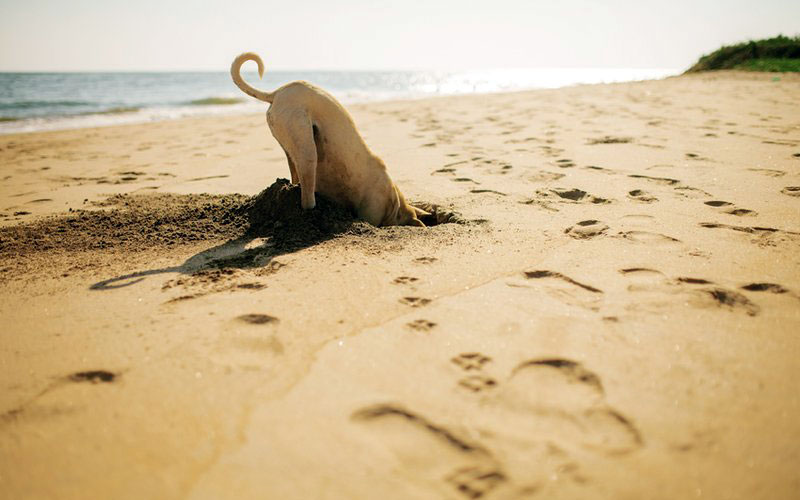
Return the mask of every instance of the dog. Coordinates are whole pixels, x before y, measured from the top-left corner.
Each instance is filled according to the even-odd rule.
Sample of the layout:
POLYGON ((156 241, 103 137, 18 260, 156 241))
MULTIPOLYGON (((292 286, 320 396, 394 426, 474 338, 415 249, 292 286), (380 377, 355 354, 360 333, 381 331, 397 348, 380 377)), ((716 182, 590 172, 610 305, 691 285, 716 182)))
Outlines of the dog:
POLYGON ((247 95, 271 104, 267 112, 267 122, 273 135, 285 152, 288 161, 292 183, 299 183, 301 188, 301 205, 303 209, 312 209, 316 206, 315 191, 350 209, 362 219, 375 226, 406 225, 426 227, 420 218, 431 214, 423 210, 409 205, 390 177, 383 161, 372 153, 361 137, 351 116, 337 100, 325 91, 305 81, 295 81, 284 85, 272 92, 259 91, 244 81, 240 74, 241 66, 249 60, 257 63, 259 76, 263 78, 264 64, 257 54, 247 52, 236 57, 231 66, 231 76, 235 84, 247 95))

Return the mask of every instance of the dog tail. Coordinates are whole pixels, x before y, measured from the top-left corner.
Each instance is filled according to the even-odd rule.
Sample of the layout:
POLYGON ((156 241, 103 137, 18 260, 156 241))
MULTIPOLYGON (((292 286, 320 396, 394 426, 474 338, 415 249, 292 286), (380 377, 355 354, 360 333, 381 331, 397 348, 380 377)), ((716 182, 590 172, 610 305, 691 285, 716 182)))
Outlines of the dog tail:
POLYGON ((240 72, 241 66, 247 61, 256 61, 258 68, 259 77, 263 77, 264 69, 264 65, 261 59, 257 54, 251 52, 247 52, 241 54, 234 59, 230 70, 233 81, 243 92, 255 98, 268 103, 272 103, 274 93, 265 92, 257 89, 251 86, 242 79, 240 72))

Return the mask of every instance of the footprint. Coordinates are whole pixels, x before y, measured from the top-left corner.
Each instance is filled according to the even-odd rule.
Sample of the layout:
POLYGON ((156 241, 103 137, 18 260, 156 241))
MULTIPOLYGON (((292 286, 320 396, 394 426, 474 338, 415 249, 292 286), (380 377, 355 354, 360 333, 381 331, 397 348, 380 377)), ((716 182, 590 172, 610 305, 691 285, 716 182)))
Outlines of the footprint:
POLYGON ((438 260, 437 258, 433 257, 421 257, 413 259, 415 260, 412 261, 419 264, 429 264, 434 262, 438 260))
POLYGON ((455 449, 460 452, 481 454, 488 455, 488 451, 481 445, 460 437, 445 427, 435 423, 423 416, 397 405, 387 404, 379 404, 359 409, 351 415, 351 420, 367 422, 388 419, 386 418, 399 419, 431 435, 443 443, 455 449))
POLYGON ((614 171, 614 170, 598 166, 593 165, 589 165, 582 168, 592 170, 600 172, 611 175, 615 175, 619 172, 614 171))
POLYGON ((627 290, 632 292, 651 291, 661 286, 666 282, 666 278, 664 274, 657 270, 646 268, 640 268, 626 268, 619 271, 626 278, 627 286, 627 290))
POLYGON ((431 299, 416 297, 404 297, 400 299, 400 303, 416 308, 425 306, 431 302, 431 299))
POLYGON ((392 283, 397 284, 408 284, 413 283, 418 281, 419 279, 415 277, 405 276, 401 276, 396 278, 392 281, 392 283))
POLYGON ((777 294, 781 294, 789 292, 788 290, 782 286, 778 284, 768 283, 753 283, 740 287, 744 290, 758 292, 765 291, 777 294))
POLYGON ((725 211, 725 213, 737 216, 755 216, 759 215, 755 211, 747 209, 740 208, 736 208, 731 210, 725 211))
POLYGON ((494 190, 488 189, 474 189, 470 191, 471 193, 480 194, 487 193, 496 194, 502 196, 508 196, 504 193, 494 190))
POLYGON ((748 168, 749 171, 757 172, 767 176, 774 177, 781 177, 787 173, 784 171, 772 169, 758 168, 748 168))
POLYGON ((457 470, 450 475, 445 479, 454 486, 457 491, 466 497, 472 499, 477 499, 482 497, 488 493, 507 479, 505 475, 495 467, 465 467, 457 470))
POLYGON ((237 316, 236 320, 237 319, 246 323, 253 324, 264 324, 275 323, 279 321, 276 317, 265 314, 252 313, 237 316))
POLYGON ((192 178, 187 180, 189 182, 206 180, 222 178, 226 178, 230 176, 226 174, 222 174, 220 175, 213 175, 209 176, 192 178))
POLYGON ((629 174, 628 177, 639 179, 642 179, 663 185, 675 186, 681 183, 676 179, 661 177, 655 177, 637 174, 629 174))
POLYGON ((711 201, 707 201, 703 203, 707 205, 714 207, 730 206, 733 204, 732 203, 724 201, 717 200, 713 200, 711 201))
POLYGON ((553 369, 557 371, 562 379, 570 383, 580 383, 585 384, 594 392, 601 394, 604 392, 600 378, 594 373, 586 369, 580 363, 570 360, 558 358, 548 358, 546 359, 537 359, 524 361, 517 365, 512 371, 512 376, 523 370, 527 370, 533 368, 544 368, 553 369))
POLYGON ((451 358, 451 362, 455 364, 465 371, 480 371, 486 363, 491 362, 491 358, 480 353, 474 352, 469 353, 462 353, 455 357, 451 358))
POLYGON ((787 186, 781 190, 781 193, 790 196, 796 197, 800 197, 800 186, 787 186))
POLYGON ((570 168, 575 166, 576 165, 572 160, 568 159, 559 159, 555 161, 557 162, 556 163, 559 168, 570 168))
POLYGON ((708 290, 705 290, 714 300, 719 306, 727 308, 733 311, 741 310, 752 316, 758 315, 760 308, 743 295, 737 292, 720 288, 713 288, 708 290))
POLYGON ((551 203, 581 203, 604 204, 611 203, 611 200, 591 195, 584 191, 576 188, 570 189, 555 188, 548 190, 536 190, 535 197, 521 202, 524 204, 535 204, 552 211, 557 211, 559 210, 551 206, 551 203))
POLYGON ((627 240, 639 243, 648 244, 670 244, 679 243, 680 240, 663 234, 644 231, 628 231, 626 232, 620 232, 619 235, 627 240))
POLYGON ((709 284, 713 284, 713 282, 703 279, 699 278, 685 277, 678 277, 677 280, 678 282, 683 283, 700 285, 709 284))
POLYGON ((560 179, 565 177, 565 174, 557 173, 546 171, 540 171, 533 174, 527 175, 526 179, 532 182, 552 182, 560 179))
POLYGON ((495 388, 497 386, 497 382, 495 379, 481 375, 473 375, 461 379, 457 382, 459 386, 473 392, 481 392, 495 388))
POLYGON ((636 189, 636 190, 629 191, 628 196, 632 200, 644 203, 652 203, 658 201, 658 198, 643 190, 636 189))
POLYGON ((587 140, 587 145, 610 144, 625 144, 630 143, 634 140, 629 137, 619 137, 605 136, 605 137, 590 139, 587 140))
POLYGON ((395 404, 378 404, 355 411, 351 416, 352 421, 368 427, 378 433, 382 443, 398 457, 398 464, 413 464, 405 473, 414 481, 426 481, 420 475, 420 471, 439 480, 446 490, 435 496, 451 498, 453 490, 463 497, 472 499, 481 498, 506 480, 506 475, 489 450, 481 444, 463 437, 448 427, 418 413, 395 404))
MULTIPOLYGON (((120 372, 113 372, 106 370, 89 370, 77 372, 71 374, 57 379, 52 382, 37 394, 25 402, 18 406, 0 414, 0 424, 13 420, 31 411, 36 412, 36 408, 32 408, 38 400, 49 393, 62 387, 66 384, 75 383, 105 384, 115 382, 121 374, 120 372)), ((56 415, 62 413, 61 409, 47 412, 52 415, 56 415)))
POLYGON ((593 196, 582 190, 574 188, 569 190, 563 189, 551 189, 550 192, 563 199, 578 202, 584 201, 585 202, 589 202, 595 204, 601 204, 610 203, 609 200, 602 198, 593 196))
POLYGON ((606 404, 603 386, 599 376, 578 362, 562 358, 546 358, 523 361, 513 369, 510 379, 501 388, 499 395, 502 401, 516 412, 529 414, 534 420, 532 428, 545 434, 549 439, 558 440, 552 436, 559 436, 563 439, 575 441, 583 447, 611 455, 629 453, 641 447, 643 442, 640 432, 630 420, 606 404))
POLYGON ((524 272, 525 278, 531 279, 554 278, 576 286, 592 293, 603 293, 602 291, 596 288, 576 281, 571 278, 560 273, 544 270, 536 270, 534 271, 528 271, 524 272))
POLYGON ((585 220, 579 222, 574 226, 567 227, 564 232, 571 237, 577 239, 589 239, 604 234, 609 228, 608 226, 597 220, 585 220))
POLYGON ((428 320, 422 319, 418 319, 413 321, 405 325, 414 330, 427 332, 431 330, 438 325, 436 323, 428 320))
POLYGON ((73 382, 87 382, 95 384, 100 383, 110 383, 115 381, 118 374, 104 370, 93 370, 87 371, 77 372, 68 376, 67 379, 73 382))

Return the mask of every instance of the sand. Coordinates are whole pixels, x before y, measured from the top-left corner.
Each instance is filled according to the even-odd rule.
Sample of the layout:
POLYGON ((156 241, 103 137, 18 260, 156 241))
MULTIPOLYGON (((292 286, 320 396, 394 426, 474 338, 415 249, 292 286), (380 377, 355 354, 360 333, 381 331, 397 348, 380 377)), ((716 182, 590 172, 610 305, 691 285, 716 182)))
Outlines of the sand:
POLYGON ((446 213, 431 228, 372 228, 325 204, 307 219, 285 210, 294 190, 279 183, 270 197, 254 197, 289 173, 283 153, 268 131, 263 115, 197 119, 0 137, 0 498, 24 498, 549 499, 797 498, 800 487, 800 173, 800 77, 722 72, 635 83, 349 106, 369 146, 384 159, 406 198, 446 213), (270 214, 253 206, 278 206, 270 214))

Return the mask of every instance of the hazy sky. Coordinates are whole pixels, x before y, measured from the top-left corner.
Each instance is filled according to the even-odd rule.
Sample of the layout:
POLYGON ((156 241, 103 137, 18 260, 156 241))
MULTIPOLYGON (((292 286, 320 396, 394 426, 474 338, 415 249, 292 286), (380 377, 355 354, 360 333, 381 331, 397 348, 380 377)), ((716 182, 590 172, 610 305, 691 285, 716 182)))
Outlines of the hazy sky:
POLYGON ((622 0, 600 1, 574 0, 438 0, 416 1, 352 0, 242 0, 0 0, 0 71, 171 70, 226 70, 234 56, 243 51, 257 51, 270 69, 479 69, 521 67, 590 67, 687 68, 700 55, 724 44, 779 34, 800 34, 800 0, 622 0))

